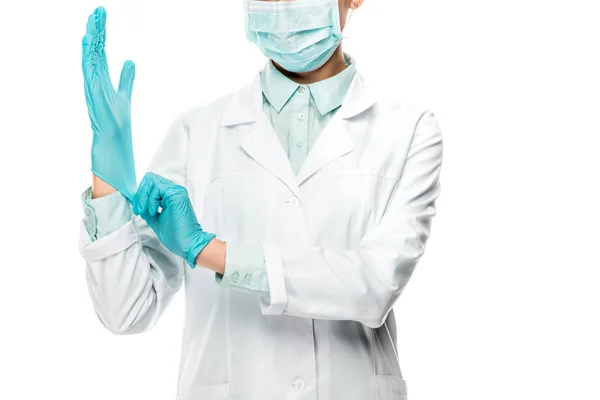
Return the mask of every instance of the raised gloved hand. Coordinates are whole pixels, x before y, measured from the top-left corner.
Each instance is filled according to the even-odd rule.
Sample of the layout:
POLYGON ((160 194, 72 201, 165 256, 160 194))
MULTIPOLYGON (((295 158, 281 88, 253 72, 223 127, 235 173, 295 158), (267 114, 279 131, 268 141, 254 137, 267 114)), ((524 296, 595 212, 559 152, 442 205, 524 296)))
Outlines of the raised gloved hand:
POLYGON ((216 235, 204 231, 198 222, 186 189, 182 186, 153 173, 147 173, 142 180, 132 203, 133 212, 143 218, 154 231, 165 247, 175 254, 185 259, 189 266, 194 268, 196 257, 216 235))
POLYGON ((115 90, 111 82, 104 48, 106 35, 106 10, 102 7, 98 7, 88 19, 86 34, 83 39, 82 46, 82 64, 86 101, 93 132, 92 152, 92 172, 97 176, 115 188, 131 202, 136 191, 137 184, 133 154, 131 124, 131 98, 135 73, 135 64, 131 61, 126 61, 122 70, 118 91, 115 90))

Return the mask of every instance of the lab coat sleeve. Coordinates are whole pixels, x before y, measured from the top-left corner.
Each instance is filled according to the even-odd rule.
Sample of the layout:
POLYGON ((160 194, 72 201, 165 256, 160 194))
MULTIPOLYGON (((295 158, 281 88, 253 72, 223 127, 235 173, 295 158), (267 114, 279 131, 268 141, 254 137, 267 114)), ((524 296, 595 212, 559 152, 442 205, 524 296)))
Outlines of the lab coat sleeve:
POLYGON ((263 245, 271 295, 258 297, 263 315, 285 315, 318 319, 341 320, 355 320, 373 328, 381 326, 409 280, 416 265, 423 254, 436 210, 435 202, 441 191, 440 176, 442 160, 442 137, 438 123, 433 113, 428 111, 422 114, 415 128, 403 171, 379 224, 366 233, 355 249, 346 250, 334 250, 322 247, 298 248, 263 245))
MULTIPOLYGON (((153 231, 141 217, 132 215, 129 221, 120 228, 105 236, 92 241, 83 220, 80 227, 79 250, 86 262, 86 275, 88 289, 96 315, 104 326, 114 334, 134 334, 146 331, 155 325, 162 314, 182 285, 185 268, 184 261, 166 249, 153 231)), ((150 164, 149 170, 165 177, 181 185, 185 185, 187 157, 187 130, 179 119, 171 127, 150 164)))

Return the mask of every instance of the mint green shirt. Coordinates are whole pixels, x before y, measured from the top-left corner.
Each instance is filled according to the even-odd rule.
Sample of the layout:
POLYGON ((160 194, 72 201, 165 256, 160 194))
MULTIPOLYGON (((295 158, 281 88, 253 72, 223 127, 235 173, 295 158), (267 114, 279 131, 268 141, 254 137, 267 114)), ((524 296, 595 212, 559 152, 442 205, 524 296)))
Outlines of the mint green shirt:
MULTIPOLYGON (((263 96, 263 109, 287 154, 294 172, 297 174, 318 137, 342 104, 356 71, 355 60, 344 52, 346 68, 335 76, 310 84, 299 84, 285 77, 270 61, 260 73, 263 96)), ((216 283, 247 292, 269 294, 269 290, 264 255, 261 246, 238 243, 227 243, 225 274, 215 273, 216 283), (252 279, 243 279, 250 275, 252 279)), ((91 199, 91 187, 81 195, 85 213, 84 223, 92 241, 98 239, 118 229, 128 222, 133 215, 129 204, 125 198, 117 192, 97 199, 91 199)))

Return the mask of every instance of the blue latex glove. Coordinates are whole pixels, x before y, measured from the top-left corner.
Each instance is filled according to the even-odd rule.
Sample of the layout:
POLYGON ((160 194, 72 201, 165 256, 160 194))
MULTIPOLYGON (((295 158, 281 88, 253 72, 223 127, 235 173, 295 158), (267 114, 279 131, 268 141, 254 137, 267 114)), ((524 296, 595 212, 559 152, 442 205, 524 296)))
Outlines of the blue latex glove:
POLYGON ((133 200, 132 207, 134 213, 141 216, 155 232, 165 247, 175 254, 185 259, 189 266, 195 269, 195 260, 197 256, 216 235, 204 231, 198 222, 188 195, 186 188, 153 173, 147 173, 142 180, 133 200))
POLYGON ((122 70, 118 91, 115 90, 111 82, 104 48, 106 35, 106 10, 102 7, 98 7, 88 19, 87 30, 82 43, 82 67, 83 71, 86 102, 93 132, 92 152, 92 172, 97 176, 115 188, 131 202, 136 191, 137 184, 133 154, 131 124, 131 98, 135 73, 135 64, 131 61, 126 61, 122 70))

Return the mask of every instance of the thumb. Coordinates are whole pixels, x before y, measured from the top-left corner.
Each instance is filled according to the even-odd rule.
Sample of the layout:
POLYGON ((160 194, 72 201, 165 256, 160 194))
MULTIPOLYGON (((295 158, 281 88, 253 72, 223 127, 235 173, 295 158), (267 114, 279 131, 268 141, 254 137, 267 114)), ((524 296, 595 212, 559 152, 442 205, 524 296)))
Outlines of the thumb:
POLYGON ((160 216, 160 214, 156 214, 155 216, 152 216, 147 213, 142 213, 140 216, 145 220, 148 225, 154 232, 158 234, 157 230, 158 228, 158 220, 160 216))
POLYGON ((131 99, 133 87, 135 76, 135 65, 132 60, 127 60, 122 69, 120 79, 118 92, 127 94, 128 98, 131 99))

